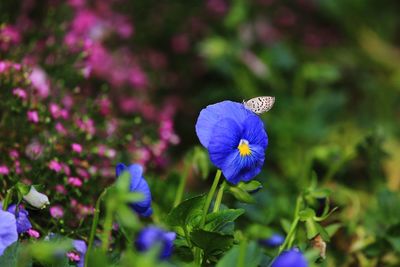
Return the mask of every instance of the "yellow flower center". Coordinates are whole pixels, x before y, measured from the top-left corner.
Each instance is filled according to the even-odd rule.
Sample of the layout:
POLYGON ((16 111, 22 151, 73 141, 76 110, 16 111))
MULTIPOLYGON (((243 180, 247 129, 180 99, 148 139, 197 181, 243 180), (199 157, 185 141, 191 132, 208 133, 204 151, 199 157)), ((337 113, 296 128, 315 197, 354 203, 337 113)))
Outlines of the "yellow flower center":
POLYGON ((239 145, 238 144, 238 149, 241 157, 242 156, 249 156, 251 153, 250 147, 249 146, 249 142, 247 140, 243 139, 241 139, 239 145))

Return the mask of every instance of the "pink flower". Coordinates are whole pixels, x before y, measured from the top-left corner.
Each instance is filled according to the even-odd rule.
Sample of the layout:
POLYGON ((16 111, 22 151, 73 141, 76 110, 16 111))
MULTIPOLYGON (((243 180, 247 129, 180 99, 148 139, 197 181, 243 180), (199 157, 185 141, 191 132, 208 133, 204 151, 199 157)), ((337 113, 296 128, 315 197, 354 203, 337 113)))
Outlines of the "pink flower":
POLYGON ((9 169, 8 167, 4 165, 0 165, 0 174, 3 175, 8 175, 9 173, 9 169))
POLYGON ((38 123, 39 121, 39 116, 37 112, 37 111, 32 110, 27 112, 28 121, 35 123, 38 123))
POLYGON ((44 98, 48 97, 50 90, 50 84, 46 74, 41 68, 37 67, 35 67, 29 77, 33 86, 36 90, 40 98, 44 98))
POLYGON ((27 98, 27 94, 25 90, 20 88, 16 88, 12 90, 13 94, 14 95, 23 100, 25 100, 27 98))
POLYGON ((40 158, 43 152, 43 147, 39 142, 34 140, 34 141, 29 144, 26 148, 25 150, 25 154, 31 159, 35 159, 33 160, 40 158))
POLYGON ((61 113, 61 109, 60 108, 57 104, 53 103, 50 103, 49 109, 52 116, 52 117, 56 119, 60 117, 61 113))
POLYGON ((31 228, 31 229, 28 230, 27 233, 29 236, 34 238, 37 239, 40 237, 40 233, 37 231, 31 228))
POLYGON ((72 252, 68 252, 67 255, 67 256, 71 261, 75 262, 79 262, 80 260, 80 256, 76 253, 72 252))
POLYGON ((59 219, 63 217, 64 215, 64 211, 62 207, 58 205, 54 206, 53 205, 50 209, 50 215, 54 218, 59 219))
POLYGON ((9 155, 12 159, 16 159, 19 158, 19 152, 15 149, 13 149, 9 151, 9 155))
POLYGON ((59 172, 62 170, 62 166, 58 161, 54 160, 52 160, 48 165, 48 167, 52 170, 53 170, 58 173, 59 172))
POLYGON ((57 122, 55 126, 56 131, 61 134, 64 135, 68 134, 67 133, 67 131, 61 123, 57 122))
POLYGON ((75 177, 69 177, 68 179, 68 183, 73 186, 77 187, 81 187, 82 186, 82 182, 79 178, 75 177))
POLYGON ((71 147, 74 152, 81 153, 83 149, 81 145, 76 143, 73 143, 71 146, 71 147))
POLYGON ((63 185, 59 184, 55 186, 56 193, 57 192, 61 194, 66 195, 67 193, 67 191, 63 185))

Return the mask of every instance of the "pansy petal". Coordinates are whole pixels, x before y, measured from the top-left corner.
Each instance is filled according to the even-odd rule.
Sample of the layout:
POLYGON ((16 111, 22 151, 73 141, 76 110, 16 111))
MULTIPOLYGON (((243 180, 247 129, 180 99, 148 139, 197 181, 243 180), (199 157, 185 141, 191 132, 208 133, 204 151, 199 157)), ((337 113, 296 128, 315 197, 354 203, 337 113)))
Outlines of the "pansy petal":
POLYGON ((234 151, 230 155, 226 157, 225 161, 221 168, 222 171, 227 181, 233 184, 236 184, 241 181, 249 181, 261 172, 261 169, 263 165, 265 156, 263 147, 255 145, 250 145, 251 155, 244 157, 240 155, 238 150, 234 151))
POLYGON ((137 164, 131 164, 129 167, 129 171, 131 178, 130 189, 131 191, 136 190, 140 182, 143 178, 142 176, 143 174, 143 168, 141 165, 137 164))
POLYGON ((118 163, 116 167, 116 177, 119 177, 122 172, 127 169, 127 166, 126 165, 122 163, 118 163))
POLYGON ((226 118, 221 120, 214 126, 213 131, 212 138, 209 143, 208 149, 211 161, 213 162, 213 164, 220 168, 224 165, 227 157, 229 155, 234 151, 237 150, 237 147, 240 141, 240 134, 242 130, 238 124, 234 120, 229 118, 226 118))
POLYGON ((253 115, 248 117, 244 123, 243 130, 243 138, 245 139, 251 144, 262 146, 265 150, 268 144, 268 137, 264 127, 263 121, 256 115, 253 115))
POLYGON ((143 213, 146 212, 151 205, 151 193, 149 187, 147 183, 144 179, 141 179, 137 187, 131 192, 138 192, 144 195, 144 199, 138 202, 133 203, 132 205, 135 210, 139 213, 143 213))
POLYGON ((140 216, 144 217, 148 217, 152 215, 153 213, 153 211, 151 207, 148 207, 145 211, 141 212, 140 211, 140 216))
POLYGON ((1 256, 6 248, 16 241, 17 241, 18 237, 16 222, 15 216, 11 213, 6 211, 0 210, 0 256, 1 256))
POLYGON ((252 112, 244 108, 243 104, 236 102, 228 101, 224 101, 208 106, 201 111, 198 119, 196 125, 196 132, 199 139, 202 145, 207 148, 213 134, 213 130, 215 125, 222 119, 226 118, 230 118, 236 121, 240 125, 245 121, 248 116, 253 114, 252 112))

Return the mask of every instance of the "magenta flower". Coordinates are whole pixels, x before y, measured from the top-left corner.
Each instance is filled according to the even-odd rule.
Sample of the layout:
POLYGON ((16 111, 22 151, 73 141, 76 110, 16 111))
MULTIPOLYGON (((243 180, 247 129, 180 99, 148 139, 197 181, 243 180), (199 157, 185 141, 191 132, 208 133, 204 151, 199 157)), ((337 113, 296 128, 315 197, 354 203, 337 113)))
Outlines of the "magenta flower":
POLYGON ((50 209, 50 215, 54 218, 59 219, 63 217, 64 215, 64 211, 62 207, 58 205, 54 206, 53 205, 50 209))
POLYGON ((31 228, 31 229, 28 230, 27 233, 30 237, 37 239, 40 237, 40 233, 36 230, 31 228))
POLYGON ((32 110, 27 112, 28 121, 35 123, 38 123, 39 121, 39 116, 37 111, 32 110))
POLYGON ((76 143, 73 143, 71 146, 71 147, 74 152, 81 153, 83 149, 81 145, 76 143))
POLYGON ((69 177, 68 179, 68 183, 73 186, 76 187, 80 187, 82 186, 82 182, 79 178, 75 177, 69 177))
POLYGON ((23 100, 25 100, 27 98, 27 94, 25 90, 20 88, 16 88, 12 90, 13 95, 14 95, 23 100))
POLYGON ((0 165, 0 175, 8 175, 9 173, 9 169, 8 167, 4 165, 0 165))
POLYGON ((48 163, 48 167, 52 170, 53 170, 58 173, 59 172, 62 170, 62 164, 59 163, 59 162, 55 160, 51 160, 49 164, 48 163))
POLYGON ((48 80, 47 75, 41 68, 37 67, 35 67, 29 77, 33 86, 36 90, 40 98, 44 99, 44 98, 48 97, 48 96, 50 92, 50 84, 48 80))

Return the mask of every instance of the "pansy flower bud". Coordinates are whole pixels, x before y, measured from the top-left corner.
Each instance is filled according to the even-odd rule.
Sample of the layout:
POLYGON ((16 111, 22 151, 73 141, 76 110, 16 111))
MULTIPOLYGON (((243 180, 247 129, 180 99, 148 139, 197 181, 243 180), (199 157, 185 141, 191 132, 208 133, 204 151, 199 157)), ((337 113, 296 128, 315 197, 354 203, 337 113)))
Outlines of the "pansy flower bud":
POLYGON ((44 194, 41 193, 36 190, 34 186, 31 186, 30 191, 24 197, 23 195, 23 199, 27 202, 32 206, 40 209, 44 208, 46 205, 50 204, 48 197, 44 194))

